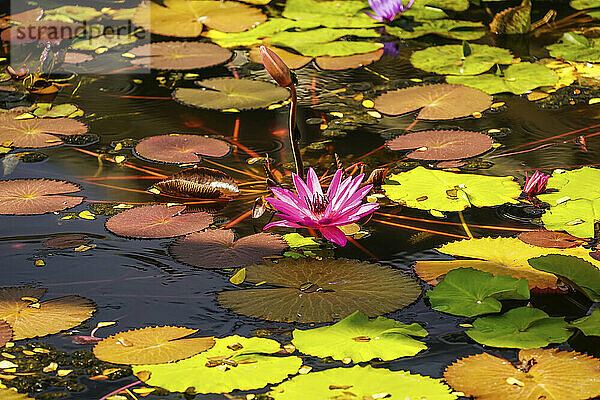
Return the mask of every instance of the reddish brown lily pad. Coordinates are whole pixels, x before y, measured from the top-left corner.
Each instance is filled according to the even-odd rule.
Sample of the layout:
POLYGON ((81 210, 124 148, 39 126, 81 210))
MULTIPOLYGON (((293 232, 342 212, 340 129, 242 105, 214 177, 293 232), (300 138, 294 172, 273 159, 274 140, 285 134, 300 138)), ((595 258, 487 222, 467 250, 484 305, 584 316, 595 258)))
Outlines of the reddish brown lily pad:
POLYGON ((5 321, 4 320, 0 320, 0 347, 2 347, 8 342, 12 339, 13 333, 12 329, 9 324, 5 321))
POLYGON ((417 149, 407 154, 408 158, 423 160, 455 160, 473 157, 484 153, 492 148, 493 140, 488 136, 479 132, 465 131, 442 130, 436 131, 427 131, 411 132, 396 138, 387 142, 387 147, 391 150, 404 150, 417 149))
POLYGON ((422 86, 415 86, 385 93, 376 98, 375 107, 379 112, 390 115, 398 115, 421 109, 417 117, 418 119, 435 120, 451 119, 468 116, 486 110, 491 106, 493 97, 480 90, 462 85, 440 84, 422 86))
POLYGON ((87 133, 88 129, 86 125, 76 120, 68 118, 57 118, 49 119, 37 118, 21 120, 14 119, 13 113, 8 113, 0 116, 0 143, 5 142, 12 142, 12 146, 18 147, 35 148, 40 148, 60 145, 64 142, 55 135, 75 135, 87 133))
POLYGON ((155 34, 180 37, 198 37, 202 31, 204 26, 223 32, 241 32, 249 29, 265 21, 267 17, 257 8, 233 1, 177 0, 164 0, 162 6, 155 2, 146 1, 140 4, 133 19, 133 23, 155 34))
POLYGON ((71 38, 82 33, 85 28, 81 24, 58 21, 46 20, 29 22, 15 26, 14 25, 0 33, 0 39, 12 45, 18 45, 36 42, 58 44, 63 40, 71 38))
POLYGON ((211 198, 217 198, 221 196, 234 196, 239 193, 239 189, 235 181, 228 175, 221 171, 208 168, 194 166, 179 172, 168 178, 153 185, 150 190, 154 193, 172 196, 204 199, 211 198))
POLYGON ((93 59, 93 56, 89 54, 78 52, 70 51, 65 54, 64 61, 64 63, 72 64, 76 64, 83 63, 89 61, 93 59))
POLYGON ((11 23, 22 24, 37 21, 42 17, 43 13, 43 9, 38 7, 33 9, 14 14, 1 18, 0 19, 0 29, 4 29, 10 27, 11 23))
POLYGON ((143 139, 135 146, 135 152, 141 157, 149 160, 167 163, 193 163, 201 161, 201 156, 216 157, 222 157, 226 155, 230 152, 231 148, 226 142, 216 139, 198 135, 184 135, 173 134, 169 135, 154 136, 143 139))
POLYGON ((341 70, 359 68, 370 64, 380 59, 384 53, 384 49, 379 49, 372 52, 347 56, 336 57, 326 56, 317 57, 315 61, 318 67, 325 70, 341 70))
POLYGON ((75 248, 80 246, 90 244, 91 240, 86 238, 86 236, 82 234, 68 234, 48 239, 42 243, 45 247, 57 249, 62 249, 75 248))
POLYGON ((197 267, 211 269, 242 267, 262 262, 264 257, 281 254, 289 245, 278 235, 262 233, 246 236, 236 241, 233 230, 207 230, 207 231, 190 234, 174 243, 171 248, 171 254, 179 261, 197 267))
POLYGON ((173 70, 188 70, 205 68, 222 64, 228 61, 233 53, 229 50, 210 43, 171 41, 173 42, 161 42, 146 44, 133 49, 129 52, 137 57, 130 60, 131 64, 147 67, 154 69, 173 70))
POLYGON ((560 248, 562 249, 576 247, 586 242, 582 239, 565 233, 545 230, 539 230, 535 231, 519 233, 518 238, 522 241, 531 245, 548 248, 560 248))
POLYGON ((74 184, 63 181, 57 181, 45 179, 18 179, 16 180, 10 180, 0 181, 0 214, 17 215, 28 215, 41 214, 59 211, 76 206, 83 201, 83 197, 75 196, 66 196, 62 194, 76 192, 81 189, 74 184))
POLYGON ((106 221, 106 228, 113 233, 120 236, 140 238, 164 238, 180 236, 205 229, 213 222, 213 218, 210 214, 202 212, 194 213, 181 213, 185 210, 185 206, 149 205, 127 210, 113 216, 106 221))
MULTIPOLYGON (((267 47, 278 55, 291 70, 298 69, 303 67, 310 62, 314 58, 289 52, 280 48, 272 46, 265 46, 267 47)), ((257 46, 251 48, 249 52, 249 58, 254 62, 258 64, 262 64, 262 58, 260 52, 260 48, 257 46)))

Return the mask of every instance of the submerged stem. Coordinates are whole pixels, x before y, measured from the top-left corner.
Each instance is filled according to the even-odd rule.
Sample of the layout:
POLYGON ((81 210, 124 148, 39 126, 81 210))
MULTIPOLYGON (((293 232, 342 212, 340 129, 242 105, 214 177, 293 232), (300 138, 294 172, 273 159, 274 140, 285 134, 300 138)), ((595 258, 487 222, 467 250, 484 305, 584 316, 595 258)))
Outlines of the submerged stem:
POLYGON ((470 239, 474 239, 474 237, 471 232, 466 222, 462 211, 458 211, 459 216, 461 223, 462 226, 465 232, 470 239))
POLYGON ((289 135, 292 147, 292 150, 296 167, 296 173, 302 178, 304 178, 304 172, 303 163, 298 142, 300 138, 295 136, 296 121, 297 99, 297 95, 294 83, 292 83, 289 87, 291 94, 291 105, 289 119, 289 135))

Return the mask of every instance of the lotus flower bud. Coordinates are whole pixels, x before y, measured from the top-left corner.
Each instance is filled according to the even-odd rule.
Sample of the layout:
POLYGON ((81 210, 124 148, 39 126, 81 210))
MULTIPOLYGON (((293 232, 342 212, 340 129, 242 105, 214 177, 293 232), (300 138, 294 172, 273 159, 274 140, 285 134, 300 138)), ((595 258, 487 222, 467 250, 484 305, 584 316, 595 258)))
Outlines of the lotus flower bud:
POLYGON ((292 74, 289 68, 277 54, 271 50, 264 46, 260 46, 260 51, 263 64, 265 68, 273 78, 280 86, 285 87, 290 87, 293 83, 292 74))

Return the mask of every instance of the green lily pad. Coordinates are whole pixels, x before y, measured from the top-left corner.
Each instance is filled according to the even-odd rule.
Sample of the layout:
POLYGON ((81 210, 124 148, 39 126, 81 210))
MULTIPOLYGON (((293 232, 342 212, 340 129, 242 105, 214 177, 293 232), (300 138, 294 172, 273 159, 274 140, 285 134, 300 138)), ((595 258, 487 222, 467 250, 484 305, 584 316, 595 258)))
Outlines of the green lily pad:
POLYGON ((382 43, 358 41, 334 41, 344 36, 354 36, 364 38, 371 38, 380 37, 376 31, 369 29, 342 29, 321 28, 306 31, 294 32, 285 31, 277 33, 271 36, 269 44, 273 45, 291 48, 306 56, 318 57, 321 56, 344 56, 365 53, 377 50, 383 47, 382 43))
POLYGON ((470 54, 465 54, 465 45, 452 45, 434 46, 414 52, 410 59, 413 66, 428 72, 432 72, 440 74, 461 75, 476 75, 488 71, 494 64, 509 64, 513 61, 513 57, 509 50, 485 45, 467 44, 470 49, 470 54))
POLYGON ((333 325, 307 330, 294 329, 292 343, 300 352, 322 358, 329 356, 336 360, 351 359, 354 363, 370 361, 375 358, 383 360, 391 360, 401 357, 412 356, 427 348, 425 344, 410 336, 423 337, 427 336, 427 332, 417 323, 407 325, 394 320, 383 317, 369 320, 368 316, 360 311, 357 311, 333 325))
POLYGON ((425 21, 419 26, 414 27, 411 31, 405 30, 399 27, 386 26, 386 31, 390 34, 403 39, 411 39, 430 34, 435 34, 447 38, 463 40, 477 40, 485 35, 484 25, 480 22, 462 21, 446 19, 439 20, 425 21))
POLYGON ((57 20, 65 22, 84 21, 89 21, 103 15, 103 13, 92 7, 69 5, 64 6, 44 11, 44 20, 57 20))
POLYGON ((579 35, 572 32, 566 32, 557 43, 546 46, 552 57, 559 57, 571 61, 600 62, 600 38, 595 38, 589 39, 582 35, 579 35))
POLYGON ((270 37, 277 33, 292 29, 308 29, 317 27, 321 24, 315 21, 297 21, 284 18, 272 18, 254 28, 244 32, 240 32, 230 33, 213 30, 208 31, 205 36, 209 38, 215 43, 222 47, 252 46, 262 43, 262 39, 270 37))
POLYGON ((435 7, 427 6, 423 5, 413 4, 407 11, 402 14, 403 16, 412 18, 416 21, 424 21, 431 20, 448 18, 448 16, 442 9, 435 7))
POLYGON ((449 10, 456 11, 466 11, 469 7, 469 0, 416 0, 411 7, 436 7, 449 10))
POLYGON ((451 314, 470 317, 483 314, 501 312, 502 305, 499 300, 506 299, 526 300, 530 297, 527 279, 516 279, 506 275, 496 275, 471 268, 460 268, 449 271, 444 279, 432 290, 428 291, 427 295, 433 309, 451 314))
POLYGON ((312 237, 306 237, 301 235, 297 233, 290 233, 281 236, 286 241, 290 248, 311 247, 319 246, 319 243, 312 237))
POLYGON ((349 0, 330 2, 326 1, 308 0, 286 0, 282 16, 286 18, 302 21, 312 21, 327 27, 346 28, 353 27, 357 28, 379 26, 381 24, 364 13, 361 10, 369 7, 366 1, 349 0))
POLYGON ((420 166, 412 170, 391 175, 389 181, 396 184, 382 185, 383 190, 390 199, 408 207, 426 210, 451 211, 460 211, 470 207, 479 207, 494 206, 509 203, 518 203, 517 199, 520 195, 521 191, 520 185, 515 182, 513 176, 497 177, 472 174, 456 173, 437 170, 431 170, 420 166))
POLYGON ((247 390, 261 388, 268 384, 277 383, 287 378, 289 374, 295 374, 302 363, 301 358, 293 356, 281 357, 269 355, 280 351, 280 344, 274 340, 262 338, 247 338, 236 335, 220 339, 215 339, 215 345, 207 351, 201 353, 187 359, 172 363, 134 366, 133 370, 136 374, 142 371, 150 371, 150 378, 145 382, 149 385, 162 387, 170 391, 183 392, 192 387, 194 393, 226 393, 236 390, 247 390))
POLYGON ((573 0, 568 4, 575 9, 580 10, 591 8, 600 7, 600 0, 573 0))
POLYGON ((489 94, 508 92, 516 94, 523 94, 529 91, 542 86, 554 86, 558 81, 558 76, 550 69, 540 64, 524 63, 519 63, 508 66, 504 71, 502 76, 495 74, 489 73, 473 76, 447 76, 446 81, 451 84, 461 84, 479 89, 489 94))
POLYGON ((553 254, 530 259, 528 261, 533 268, 559 276, 561 279, 582 292, 593 301, 597 302, 600 301, 600 270, 589 262, 577 257, 553 254))
POLYGON ((570 322, 569 324, 569 328, 576 328, 580 330, 584 335, 589 336, 600 336, 600 308, 596 308, 590 315, 570 322))
POLYGON ((51 118, 68 117, 75 113, 79 110, 75 105, 66 103, 54 105, 50 103, 37 103, 37 107, 32 111, 32 114, 39 118, 51 118))
POLYGON ((594 237, 595 231, 595 223, 600 222, 600 199, 590 200, 586 199, 568 200, 567 201, 552 207, 543 214, 541 219, 545 227, 550 230, 565 231, 572 235, 582 238, 589 238, 594 237))
POLYGON ((490 26, 490 32, 500 35, 505 34, 525 34, 530 32, 531 28, 531 9, 532 7, 531 0, 523 0, 521 4, 506 9, 495 14, 490 26))
POLYGON ((132 35, 101 35, 87 39, 80 39, 74 40, 70 48, 76 50, 80 50, 91 51, 95 50, 99 48, 111 48, 122 45, 130 44, 135 42, 139 39, 135 35, 131 34, 132 35))
POLYGON ((323 399, 371 399, 388 397, 406 400, 413 399, 442 400, 453 400, 457 398, 449 387, 440 380, 403 371, 390 371, 386 369, 376 369, 370 366, 363 367, 359 366, 348 368, 334 368, 295 377, 276 387, 268 394, 275 399, 290 400, 323 399))
POLYGON ((478 318, 473 323, 473 327, 465 333, 478 343, 494 347, 530 349, 546 346, 551 343, 564 343, 573 333, 567 329, 567 323, 561 317, 550 317, 543 310, 527 307, 521 307, 510 310, 502 315, 495 315, 478 318))
POLYGON ((548 203, 552 206, 568 201, 579 199, 585 199, 592 200, 600 198, 600 185, 597 184, 600 182, 600 169, 589 167, 582 167, 571 171, 557 170, 553 172, 547 183, 547 193, 536 196, 541 200, 548 203))

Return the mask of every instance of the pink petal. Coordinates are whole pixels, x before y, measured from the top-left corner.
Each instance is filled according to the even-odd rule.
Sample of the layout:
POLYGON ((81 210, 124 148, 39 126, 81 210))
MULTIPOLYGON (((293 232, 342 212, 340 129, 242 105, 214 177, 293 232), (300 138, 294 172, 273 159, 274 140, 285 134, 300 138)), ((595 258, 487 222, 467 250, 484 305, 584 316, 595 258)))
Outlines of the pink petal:
POLYGON ((372 185, 366 185, 365 187, 361 188, 354 193, 347 201, 345 201, 342 208, 338 210, 338 213, 343 213, 350 209, 358 206, 362 201, 362 200, 368 193, 372 189, 372 185))
POLYGON ((336 194, 340 184, 343 172, 342 170, 337 170, 331 182, 327 191, 327 198, 332 199, 336 194))
POLYGON ((323 234, 324 238, 343 247, 347 244, 347 239, 343 232, 339 228, 335 227, 323 227, 318 230, 323 234))
POLYGON ((305 215, 304 210, 299 208, 295 205, 276 198, 267 198, 266 201, 272 206, 280 212, 290 215, 299 215, 297 214, 305 215))
POLYGON ((349 211, 336 217, 335 221, 331 224, 335 226, 346 225, 357 221, 361 218, 373 212, 379 208, 379 205, 376 203, 366 203, 355 209, 349 211))
POLYGON ((290 221, 283 220, 281 221, 272 222, 264 226, 263 230, 266 230, 273 227, 282 227, 297 228, 302 227, 301 225, 294 223, 290 221))
POLYGON ((312 167, 308 169, 307 180, 307 185, 310 192, 314 195, 318 195, 322 196, 323 194, 321 185, 314 169, 312 167))
POLYGON ((271 187, 270 189, 276 197, 283 201, 292 203, 299 207, 304 207, 305 205, 303 201, 301 201, 299 197, 295 194, 289 190, 275 187, 271 187))
POLYGON ((292 174, 292 178, 298 194, 298 197, 308 206, 306 202, 306 198, 312 200, 313 196, 312 197, 312 192, 310 191, 305 183, 297 174, 293 173, 292 174))

